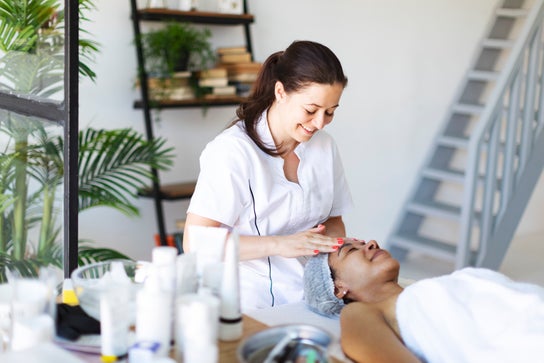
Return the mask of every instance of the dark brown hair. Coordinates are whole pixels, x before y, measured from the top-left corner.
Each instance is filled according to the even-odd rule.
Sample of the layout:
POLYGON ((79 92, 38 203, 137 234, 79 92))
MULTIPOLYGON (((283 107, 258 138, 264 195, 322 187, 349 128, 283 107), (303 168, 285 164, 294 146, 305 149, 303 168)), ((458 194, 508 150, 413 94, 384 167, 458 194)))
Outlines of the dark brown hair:
POLYGON ((262 150, 268 154, 275 156, 279 155, 278 151, 274 145, 267 145, 260 139, 256 129, 256 125, 262 113, 271 106, 275 99, 274 89, 276 81, 280 81, 287 93, 298 91, 312 83, 331 85, 339 82, 344 88, 347 84, 347 78, 344 74, 340 61, 328 47, 312 41, 295 41, 286 50, 274 53, 268 57, 262 66, 249 98, 239 106, 236 112, 237 117, 236 121, 243 120, 247 134, 258 146, 262 150))

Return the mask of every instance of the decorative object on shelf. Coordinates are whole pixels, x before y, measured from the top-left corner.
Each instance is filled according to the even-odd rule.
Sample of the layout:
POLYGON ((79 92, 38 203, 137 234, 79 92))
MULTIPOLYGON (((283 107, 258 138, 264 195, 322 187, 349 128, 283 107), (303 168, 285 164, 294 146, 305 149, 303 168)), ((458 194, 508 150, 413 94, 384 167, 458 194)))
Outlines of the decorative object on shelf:
POLYGON ((219 12, 223 13, 236 14, 241 14, 244 12, 242 0, 218 0, 218 8, 219 12))
POLYGON ((166 0, 148 0, 147 3, 147 7, 150 8, 167 8, 167 4, 166 0))
POLYGON ((178 3, 178 10, 187 11, 194 10, 196 7, 196 1, 194 0, 179 0, 178 3))
POLYGON ((215 60, 215 55, 209 40, 211 33, 209 29, 198 29, 187 23, 175 22, 170 22, 163 28, 140 35, 146 63, 146 69, 150 75, 167 77, 176 72, 205 68, 215 60))

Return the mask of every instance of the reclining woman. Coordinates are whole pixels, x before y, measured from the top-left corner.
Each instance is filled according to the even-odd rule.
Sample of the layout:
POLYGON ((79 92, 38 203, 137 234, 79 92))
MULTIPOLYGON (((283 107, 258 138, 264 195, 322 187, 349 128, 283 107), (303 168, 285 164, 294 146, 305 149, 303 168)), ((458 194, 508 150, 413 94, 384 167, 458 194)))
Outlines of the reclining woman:
POLYGON ((375 240, 367 243, 355 241, 341 246, 338 251, 310 258, 305 267, 304 285, 306 302, 313 311, 330 316, 340 316, 341 344, 346 356, 357 362, 427 362, 431 363, 494 362, 531 362, 541 360, 544 355, 544 289, 536 285, 516 282, 497 272, 481 268, 465 268, 448 275, 418 281, 404 288, 397 284, 400 264, 386 250, 380 249, 375 240))

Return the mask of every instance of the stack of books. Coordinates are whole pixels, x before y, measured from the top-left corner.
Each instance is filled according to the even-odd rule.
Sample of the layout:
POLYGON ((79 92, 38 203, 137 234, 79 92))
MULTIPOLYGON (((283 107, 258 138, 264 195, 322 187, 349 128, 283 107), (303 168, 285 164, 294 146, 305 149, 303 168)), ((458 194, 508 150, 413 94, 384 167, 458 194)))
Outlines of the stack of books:
POLYGON ((197 77, 199 87, 205 90, 204 98, 209 99, 214 99, 236 95, 236 87, 229 84, 226 68, 216 68, 208 69, 195 72, 195 76, 197 77))
MULTIPOLYGON (((191 72, 187 71, 185 72, 177 72, 172 75, 172 77, 154 77, 152 76, 148 77, 148 83, 149 95, 152 100, 183 100, 195 98, 195 93, 193 88, 190 83, 191 72)), ((137 86, 139 86, 139 82, 137 82, 137 86)))
POLYGON ((225 68, 227 72, 227 77, 230 85, 234 85, 236 88, 236 93, 240 96, 247 96, 250 92, 253 84, 256 80, 262 64, 258 62, 253 62, 251 55, 244 46, 239 46, 237 47, 225 47, 217 49, 218 67, 225 68))
POLYGON ((233 47, 222 47, 217 49, 217 58, 220 65, 226 64, 239 63, 247 63, 252 61, 251 55, 245 46, 235 46, 233 47))

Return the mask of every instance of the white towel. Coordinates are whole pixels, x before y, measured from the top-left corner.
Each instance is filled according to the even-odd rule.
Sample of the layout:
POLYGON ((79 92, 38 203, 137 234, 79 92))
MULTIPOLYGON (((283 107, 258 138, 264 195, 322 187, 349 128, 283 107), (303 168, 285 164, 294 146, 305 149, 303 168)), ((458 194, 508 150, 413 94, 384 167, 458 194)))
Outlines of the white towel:
POLYGON ((400 295, 397 302, 397 317, 402 337, 406 345, 425 362, 433 363, 494 362, 508 363, 544 361, 544 289, 536 285, 514 282, 503 275, 492 270, 473 268, 466 268, 449 275, 420 281, 407 287, 400 295))

